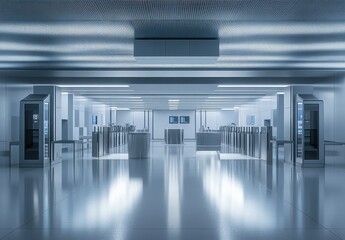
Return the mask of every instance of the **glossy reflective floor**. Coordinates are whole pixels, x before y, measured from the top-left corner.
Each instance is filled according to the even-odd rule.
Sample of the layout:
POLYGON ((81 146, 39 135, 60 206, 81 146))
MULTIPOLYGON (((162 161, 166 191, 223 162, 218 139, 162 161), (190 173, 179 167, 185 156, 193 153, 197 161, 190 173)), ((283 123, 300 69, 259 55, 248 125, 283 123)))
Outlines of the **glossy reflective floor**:
POLYGON ((195 143, 187 143, 182 146, 166 146, 160 142, 153 142, 152 147, 152 158, 147 160, 126 160, 123 154, 113 154, 112 158, 94 159, 88 156, 74 161, 68 157, 60 164, 44 169, 25 169, 0 167, 0 238, 8 240, 13 239, 88 239, 107 240, 148 239, 152 240, 173 239, 218 239, 222 240, 233 239, 314 239, 345 239, 345 171, 328 165, 325 169, 299 169, 283 163, 268 165, 262 161, 229 154, 228 160, 219 160, 219 156, 213 151, 196 152, 195 143))

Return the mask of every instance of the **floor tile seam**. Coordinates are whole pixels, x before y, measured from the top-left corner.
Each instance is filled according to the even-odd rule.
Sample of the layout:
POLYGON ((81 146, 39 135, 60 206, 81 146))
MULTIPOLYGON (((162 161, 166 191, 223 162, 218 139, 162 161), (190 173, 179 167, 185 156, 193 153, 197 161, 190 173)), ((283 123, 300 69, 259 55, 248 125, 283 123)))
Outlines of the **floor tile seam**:
MULTIPOLYGON (((29 219, 16 229, 17 230, 24 227, 28 224, 33 221, 39 217, 44 215, 46 213, 52 208, 57 206, 59 204, 67 199, 68 199, 74 195, 82 190, 84 188, 79 188, 58 201, 57 201, 50 207, 48 207, 42 211, 42 213, 37 214, 33 216, 33 217, 29 219)), ((92 181, 91 180, 89 184, 88 182, 88 186, 91 185, 92 181)), ((0 240, 2 239, 1 237, 0 240)))
MULTIPOLYGON (((327 231, 331 233, 333 235, 339 239, 344 240, 338 236, 331 231, 325 226, 323 225, 318 221, 313 218, 308 214, 302 210, 300 209, 289 201, 288 201, 284 198, 282 198, 282 201, 286 203, 296 210, 303 214, 305 216, 313 222, 317 224, 322 228, 327 231)), ((272 193, 270 194, 277 196, 277 194, 273 192, 274 191, 264 184, 261 185, 265 186, 268 191, 272 193)), ((258 182, 258 180, 257 180, 252 177, 251 177, 254 181, 258 182)))
POLYGON ((343 238, 338 234, 331 229, 335 229, 333 228, 329 228, 328 231, 329 231, 334 235, 339 238, 339 239, 344 240, 345 238, 343 238))
MULTIPOLYGON (((13 228, 13 230, 8 233, 4 236, 0 238, 0 240, 3 239, 13 233, 20 229, 31 222, 32 221, 38 217, 46 213, 50 209, 49 207, 45 209, 40 213, 35 215, 26 221, 21 225, 17 227, 13 228)), ((53 204, 52 206, 56 206, 58 204, 74 195, 76 193, 82 190, 82 188, 79 189, 74 191, 70 194, 62 199, 61 199, 53 204)), ((92 181, 90 181, 87 185, 87 186, 91 185, 92 181)), ((31 170, 34 171, 38 169, 36 168, 34 169, 31 170)))
POLYGON ((34 217, 24 222, 22 225, 15 228, 11 231, 2 237, 0 239, 1 240, 5 238, 19 230, 24 226, 34 219, 36 216, 34 216, 34 217))
MULTIPOLYGON (((281 198, 283 202, 284 202, 289 205, 296 210, 300 212, 311 220, 315 223, 321 226, 326 229, 327 228, 320 223, 312 218, 312 217, 307 214, 302 210, 298 208, 293 204, 289 201, 284 198, 281 198)), ((255 182, 256 182, 260 185, 265 187, 273 196, 280 196, 276 193, 265 184, 262 183, 253 177, 254 176, 249 175, 251 179, 255 182)), ((266 164, 267 166, 267 163, 266 164)))

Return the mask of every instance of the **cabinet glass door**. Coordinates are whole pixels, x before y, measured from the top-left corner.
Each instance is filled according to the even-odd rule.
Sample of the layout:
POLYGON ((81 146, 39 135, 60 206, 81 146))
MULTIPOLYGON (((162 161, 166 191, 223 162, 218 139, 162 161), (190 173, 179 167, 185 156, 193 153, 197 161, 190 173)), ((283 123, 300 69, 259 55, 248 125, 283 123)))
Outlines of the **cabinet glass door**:
POLYGON ((39 123, 40 119, 39 112, 39 104, 25 104, 25 134, 24 141, 25 139, 24 148, 25 146, 24 155, 24 159, 27 160, 39 160, 39 123))
POLYGON ((319 105, 317 104, 305 104, 304 109, 304 156, 305 160, 318 160, 319 158, 319 105))

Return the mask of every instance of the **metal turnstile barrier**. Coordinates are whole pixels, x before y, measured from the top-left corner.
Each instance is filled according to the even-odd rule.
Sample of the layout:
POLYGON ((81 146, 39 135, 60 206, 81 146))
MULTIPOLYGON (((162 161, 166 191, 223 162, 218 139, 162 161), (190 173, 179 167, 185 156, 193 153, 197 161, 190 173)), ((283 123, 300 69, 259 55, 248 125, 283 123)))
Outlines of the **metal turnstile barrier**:
POLYGON ((253 156, 257 158, 260 158, 260 128, 258 127, 253 127, 253 142, 254 146, 253 148, 254 154, 253 156))
POLYGON ((253 157, 262 159, 271 162, 272 160, 272 147, 270 142, 272 139, 272 127, 248 127, 226 126, 220 127, 221 137, 221 144, 230 146, 235 148, 237 152, 253 157))
POLYGON ((272 146, 271 142, 272 138, 272 127, 261 127, 260 136, 260 157, 262 160, 266 160, 268 162, 272 162, 272 146))

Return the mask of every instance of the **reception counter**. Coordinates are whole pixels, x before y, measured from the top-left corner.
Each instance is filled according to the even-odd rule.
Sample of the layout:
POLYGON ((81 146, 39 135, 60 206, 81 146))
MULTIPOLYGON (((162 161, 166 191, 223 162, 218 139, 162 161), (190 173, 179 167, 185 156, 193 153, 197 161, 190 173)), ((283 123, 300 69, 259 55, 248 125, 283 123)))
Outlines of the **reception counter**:
POLYGON ((220 146, 221 144, 221 132, 198 132, 200 133, 196 133, 196 144, 199 146, 220 146))
POLYGON ((131 159, 138 159, 149 158, 150 156, 150 133, 146 132, 129 132, 128 135, 128 158, 131 159))

